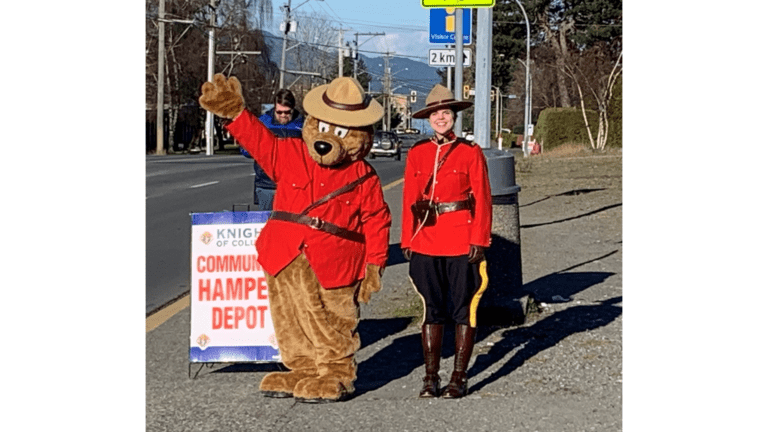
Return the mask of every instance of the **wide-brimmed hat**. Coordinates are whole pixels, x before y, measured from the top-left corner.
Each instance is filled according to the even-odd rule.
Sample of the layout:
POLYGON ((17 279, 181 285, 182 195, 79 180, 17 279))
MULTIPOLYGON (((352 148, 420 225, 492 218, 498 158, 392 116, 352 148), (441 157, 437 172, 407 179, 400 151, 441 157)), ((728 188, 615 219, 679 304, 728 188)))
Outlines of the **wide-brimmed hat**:
POLYGON ((433 87, 426 99, 426 106, 420 110, 413 113, 412 118, 428 118, 431 113, 438 110, 446 108, 458 111, 463 110, 473 105, 473 103, 469 101, 459 101, 455 99, 453 94, 447 87, 438 84, 433 87))
POLYGON ((383 107, 369 95, 366 95, 361 85, 356 79, 349 77, 338 77, 328 84, 316 87, 306 94, 303 101, 303 108, 311 116, 324 121, 342 126, 355 127, 372 125, 380 120, 384 114, 383 107))

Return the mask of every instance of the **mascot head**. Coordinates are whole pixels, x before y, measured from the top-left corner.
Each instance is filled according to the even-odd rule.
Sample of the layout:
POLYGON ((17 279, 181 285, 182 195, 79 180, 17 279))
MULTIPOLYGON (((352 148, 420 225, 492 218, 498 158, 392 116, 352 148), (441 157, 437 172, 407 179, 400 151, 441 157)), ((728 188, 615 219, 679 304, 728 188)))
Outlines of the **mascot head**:
POLYGON ((304 97, 303 106, 307 116, 302 131, 302 136, 308 148, 310 155, 319 165, 334 166, 364 158, 370 150, 372 143, 373 125, 383 117, 384 111, 379 103, 366 94, 358 81, 350 77, 340 77, 327 84, 314 88, 304 97))

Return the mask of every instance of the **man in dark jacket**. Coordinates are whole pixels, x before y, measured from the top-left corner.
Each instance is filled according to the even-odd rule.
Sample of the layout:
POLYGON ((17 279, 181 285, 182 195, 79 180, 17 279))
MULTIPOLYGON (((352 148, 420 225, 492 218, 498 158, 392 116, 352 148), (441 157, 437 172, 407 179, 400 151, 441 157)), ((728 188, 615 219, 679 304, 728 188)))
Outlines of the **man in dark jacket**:
MULTIPOLYGON (((301 131, 303 126, 304 118, 295 107, 296 103, 294 96, 290 90, 282 89, 275 94, 275 106, 258 118, 278 139, 293 138, 301 138, 301 131)), ((258 163, 254 162, 254 203, 258 205, 260 211, 271 211, 276 189, 275 183, 265 173, 258 163)), ((240 151, 245 156, 251 158, 247 151, 241 147, 240 151)))

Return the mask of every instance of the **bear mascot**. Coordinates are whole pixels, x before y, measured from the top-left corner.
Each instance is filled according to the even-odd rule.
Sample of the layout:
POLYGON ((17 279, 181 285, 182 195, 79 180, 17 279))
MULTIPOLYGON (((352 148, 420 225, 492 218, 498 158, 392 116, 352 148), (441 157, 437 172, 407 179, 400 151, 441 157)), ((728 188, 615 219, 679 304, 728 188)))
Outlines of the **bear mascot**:
POLYGON ((300 138, 277 139, 246 107, 238 78, 216 74, 211 82, 204 82, 199 102, 202 107, 220 117, 233 120, 225 126, 234 137, 255 159, 277 186, 272 213, 256 242, 258 260, 265 272, 272 319, 282 362, 289 371, 268 373, 261 381, 260 390, 265 397, 293 398, 301 402, 318 403, 346 400, 353 394, 357 368, 354 356, 361 344, 357 330, 360 302, 367 303, 373 293, 381 290, 381 276, 387 260, 391 213, 384 200, 380 180, 369 163, 364 160, 372 145, 373 125, 383 117, 383 106, 366 94, 356 79, 341 77, 311 90, 304 98, 303 106, 307 115, 300 138))

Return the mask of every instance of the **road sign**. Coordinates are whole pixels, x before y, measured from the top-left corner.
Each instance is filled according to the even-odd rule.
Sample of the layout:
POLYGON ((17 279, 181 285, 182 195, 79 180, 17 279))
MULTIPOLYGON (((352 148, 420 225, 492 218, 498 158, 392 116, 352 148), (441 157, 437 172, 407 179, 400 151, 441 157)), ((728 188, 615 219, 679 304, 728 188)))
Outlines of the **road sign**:
MULTIPOLYGON (((444 44, 455 44, 455 20, 456 8, 434 8, 430 10, 430 22, 429 26, 430 30, 429 39, 429 43, 444 44)), ((471 9, 462 9, 462 24, 463 44, 467 45, 471 44, 471 32, 472 28, 471 9)))
MULTIPOLYGON (((446 66, 456 66, 455 55, 455 49, 429 49, 429 65, 441 67, 446 66)), ((472 62, 471 49, 463 49, 463 66, 471 66, 472 62)))
POLYGON ((447 7, 470 8, 489 8, 495 6, 495 0, 421 0, 422 6, 426 8, 443 8, 447 7))

